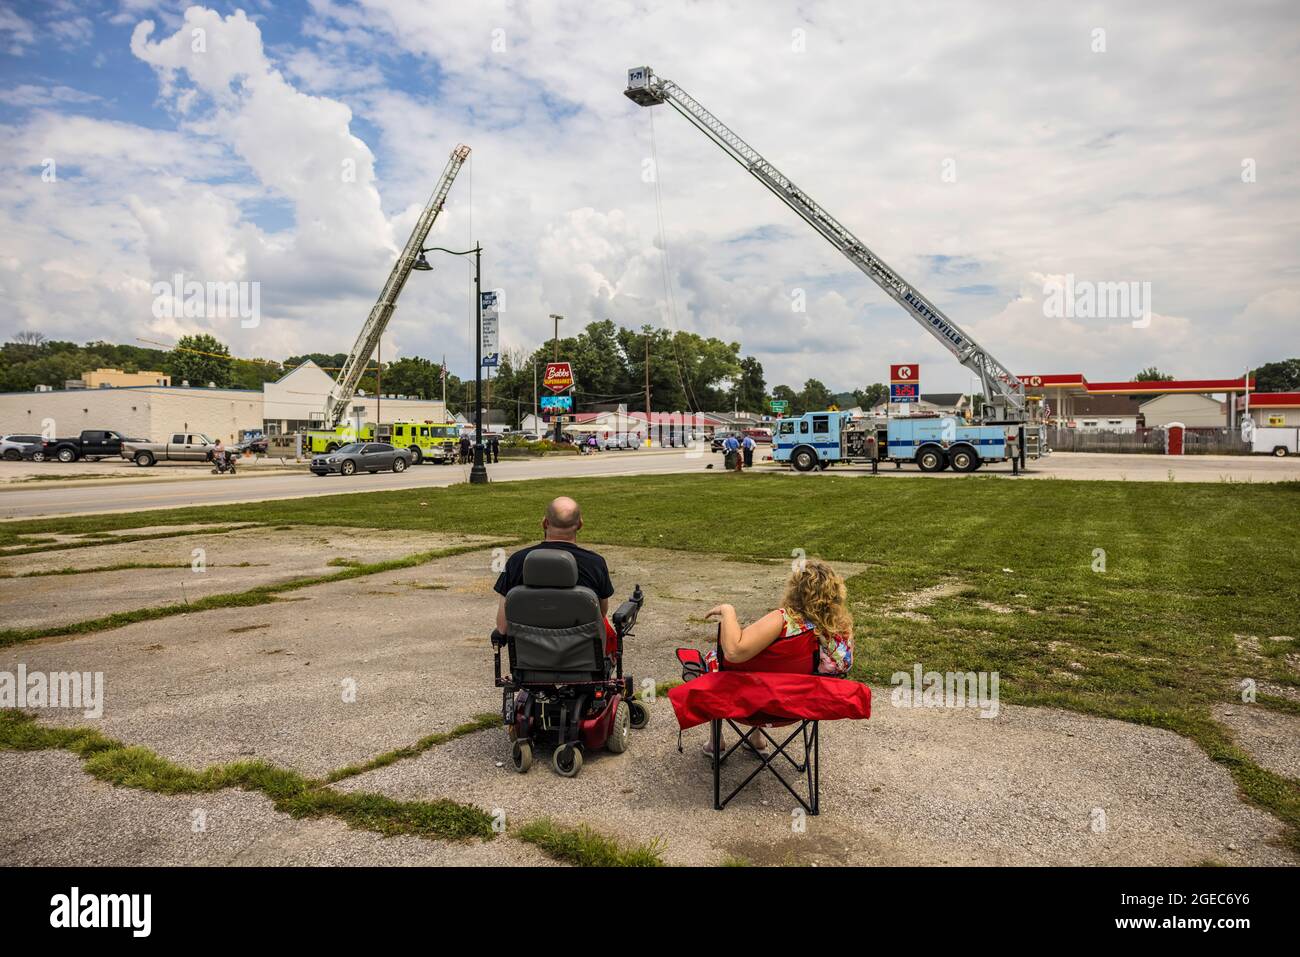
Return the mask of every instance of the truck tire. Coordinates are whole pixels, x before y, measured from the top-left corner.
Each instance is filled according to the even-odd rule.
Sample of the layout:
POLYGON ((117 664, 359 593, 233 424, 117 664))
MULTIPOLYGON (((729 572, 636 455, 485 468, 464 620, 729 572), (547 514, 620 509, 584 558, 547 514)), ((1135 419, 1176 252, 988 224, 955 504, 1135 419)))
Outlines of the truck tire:
POLYGON ((133 459, 136 465, 140 467, 149 467, 155 464, 155 458, 149 451, 140 451, 135 454, 133 459))
POLYGON ((336 442, 331 442, 327 444, 325 451, 326 454, 331 454, 338 450, 339 446, 336 442))
POLYGON ((947 459, 943 450, 937 446, 924 446, 917 452, 915 460, 921 472, 940 472, 947 466, 947 459))
POLYGON ((977 452, 969 446, 956 446, 948 452, 949 462, 955 472, 974 472, 979 466, 979 457, 977 452))
POLYGON ((411 464, 416 465, 422 464, 423 456, 421 449, 417 446, 413 446, 409 448, 412 457, 411 464))
POLYGON ((1284 446, 1277 446, 1272 450, 1272 455, 1279 458, 1288 456, 1288 449, 1284 446))
POLYGON ((807 447, 800 447, 794 451, 791 457, 791 462, 793 466, 797 471, 806 472, 812 471, 818 464, 818 459, 814 450, 807 447))
POLYGON ((58 449, 56 454, 57 460, 65 464, 77 461, 77 453, 75 449, 66 446, 58 449))

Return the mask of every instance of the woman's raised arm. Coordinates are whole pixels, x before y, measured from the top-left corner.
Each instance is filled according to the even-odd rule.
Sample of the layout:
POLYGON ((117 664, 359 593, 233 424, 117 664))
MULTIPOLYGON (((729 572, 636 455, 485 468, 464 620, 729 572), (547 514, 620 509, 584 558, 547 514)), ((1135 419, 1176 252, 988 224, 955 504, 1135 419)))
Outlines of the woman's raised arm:
POLYGON ((721 625, 719 639, 724 658, 735 663, 741 663, 752 659, 772 644, 782 632, 785 621, 780 610, 772 611, 747 627, 741 628, 734 607, 729 604, 719 604, 706 613, 706 618, 718 617, 721 625))

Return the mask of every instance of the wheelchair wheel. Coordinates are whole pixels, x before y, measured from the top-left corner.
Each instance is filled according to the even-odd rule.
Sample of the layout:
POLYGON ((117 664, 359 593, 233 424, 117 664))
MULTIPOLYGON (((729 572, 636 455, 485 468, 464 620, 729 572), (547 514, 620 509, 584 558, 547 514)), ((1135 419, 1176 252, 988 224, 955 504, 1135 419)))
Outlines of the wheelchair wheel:
POLYGON ((519 773, 526 773, 531 766, 533 759, 533 750, 530 742, 516 740, 512 746, 512 763, 515 770, 519 773))
POLYGON ((582 751, 574 744, 565 744, 555 749, 552 758, 553 769, 561 776, 571 778, 576 776, 581 769, 583 762, 582 751))
POLYGON ((639 730, 644 729, 650 722, 650 711, 645 705, 638 701, 633 701, 629 702, 630 714, 630 724, 632 729, 639 730))
POLYGON ((612 724, 611 732, 606 744, 606 749, 613 753, 623 753, 628 748, 630 732, 630 720, 628 703, 624 700, 620 700, 612 724))

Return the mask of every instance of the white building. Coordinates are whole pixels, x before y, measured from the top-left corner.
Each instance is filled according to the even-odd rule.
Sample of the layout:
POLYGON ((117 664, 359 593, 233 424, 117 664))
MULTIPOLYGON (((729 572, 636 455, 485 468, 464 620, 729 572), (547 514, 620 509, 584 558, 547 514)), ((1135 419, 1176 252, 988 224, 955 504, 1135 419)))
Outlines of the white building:
POLYGON ((112 429, 132 438, 157 441, 176 431, 199 432, 226 442, 238 441, 243 431, 263 428, 263 396, 262 391, 171 386, 136 386, 132 387, 0 394, 0 432, 74 436, 87 429, 112 429))
POLYGON ((1140 410, 1147 427, 1155 427, 1177 422, 1189 428, 1223 428, 1227 426, 1227 405, 1207 395, 1198 393, 1168 393, 1141 403, 1140 410))
POLYGON ((1105 432, 1134 433, 1140 424, 1141 407, 1135 399, 1124 395, 1096 395, 1076 398, 1072 404, 1073 420, 1068 424, 1081 432, 1105 432))
MULTIPOLYGON (((331 376, 309 360, 284 375, 278 380, 264 384, 263 428, 268 435, 286 434, 323 426, 327 399, 335 381, 331 376)), ((349 405, 346 421, 353 424, 402 421, 445 421, 445 404, 440 400, 427 400, 402 396, 378 396, 357 394, 349 405)))
MULTIPOLYGON (((245 432, 262 431, 270 435, 288 433, 322 425, 327 397, 334 380, 323 370, 309 361, 259 390, 204 388, 181 386, 137 386, 0 394, 0 434, 23 433, 72 436, 86 429, 112 429, 132 438, 160 441, 177 431, 198 432, 226 442, 238 441, 245 432)), ((367 423, 405 421, 445 421, 445 405, 439 400, 427 400, 398 396, 358 396, 350 403, 348 421, 367 423)))

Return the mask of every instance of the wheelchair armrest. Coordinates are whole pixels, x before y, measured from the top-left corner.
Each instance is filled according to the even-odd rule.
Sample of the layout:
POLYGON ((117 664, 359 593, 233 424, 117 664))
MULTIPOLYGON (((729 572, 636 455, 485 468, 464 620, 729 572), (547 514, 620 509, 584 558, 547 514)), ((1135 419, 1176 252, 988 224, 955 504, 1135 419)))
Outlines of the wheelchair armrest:
POLYGON ((644 601, 644 596, 638 583, 632 596, 621 604, 612 616, 613 625, 617 634, 621 637, 628 634, 635 625, 639 612, 644 601))

